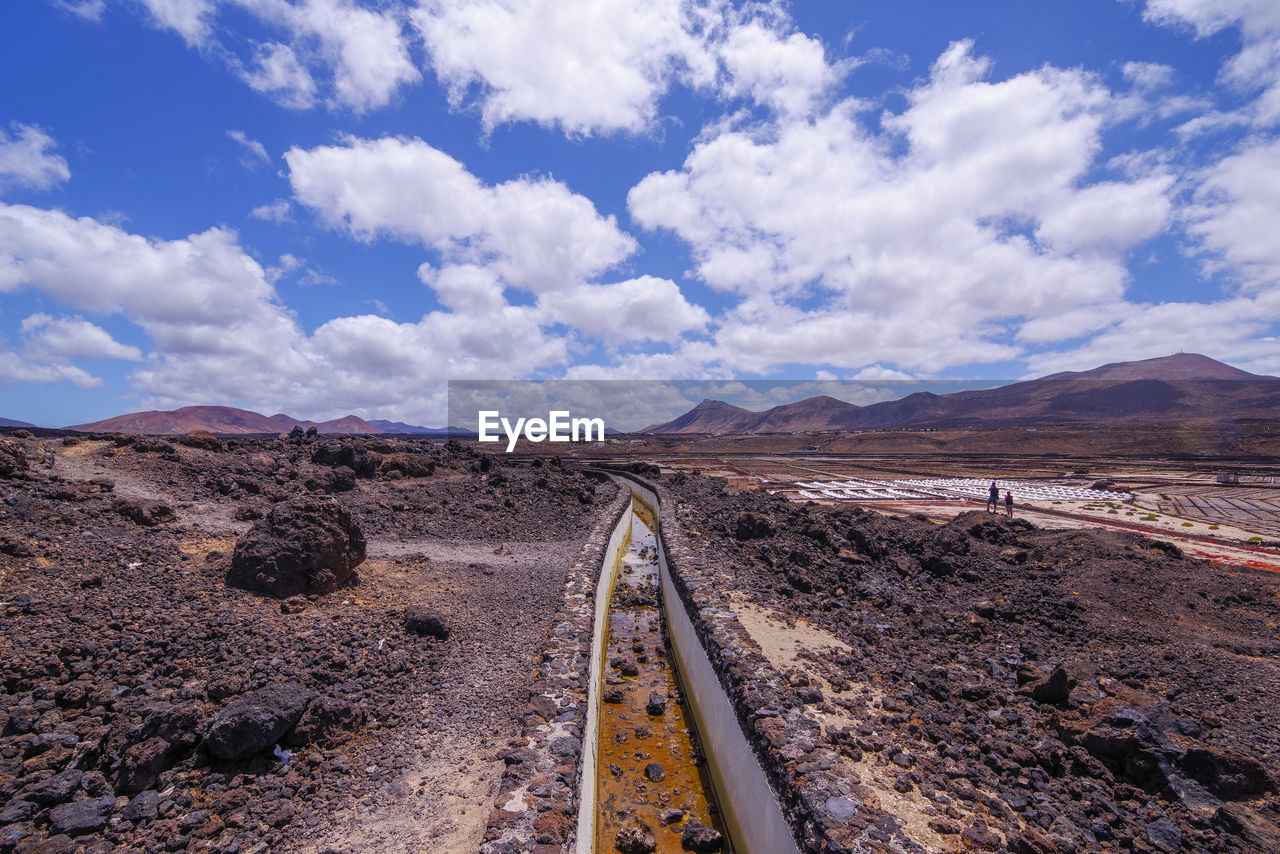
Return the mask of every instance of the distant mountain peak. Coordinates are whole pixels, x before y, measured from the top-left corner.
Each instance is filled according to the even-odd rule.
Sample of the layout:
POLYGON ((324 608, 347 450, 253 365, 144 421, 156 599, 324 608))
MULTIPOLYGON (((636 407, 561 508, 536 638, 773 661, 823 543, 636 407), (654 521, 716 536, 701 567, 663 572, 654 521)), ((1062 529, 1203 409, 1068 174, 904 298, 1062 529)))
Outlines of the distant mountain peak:
POLYGON ((384 431, 364 420, 352 415, 321 422, 297 419, 283 413, 267 416, 248 410, 225 406, 209 405, 183 406, 173 411, 151 411, 126 414, 91 423, 72 426, 67 429, 85 432, 116 432, 158 435, 172 435, 198 431, 206 431, 221 435, 267 434, 287 432, 297 426, 305 430, 313 427, 324 434, 376 434, 384 431))
POLYGON ((973 389, 946 394, 918 391, 899 399, 859 407, 824 394, 755 413, 721 401, 705 400, 678 418, 645 428, 646 433, 770 433, 867 430, 907 428, 958 428, 1071 423, 1104 423, 1255 418, 1273 418, 1280 409, 1280 379, 1253 374, 1196 353, 1182 353, 1150 359, 1109 364, 1086 371, 1061 373, 993 388, 973 389))
POLYGON ((1113 380, 1258 380, 1266 377, 1239 369, 1198 353, 1179 353, 1166 356, 1128 362, 1111 363, 1090 370, 1054 375, 1113 380))

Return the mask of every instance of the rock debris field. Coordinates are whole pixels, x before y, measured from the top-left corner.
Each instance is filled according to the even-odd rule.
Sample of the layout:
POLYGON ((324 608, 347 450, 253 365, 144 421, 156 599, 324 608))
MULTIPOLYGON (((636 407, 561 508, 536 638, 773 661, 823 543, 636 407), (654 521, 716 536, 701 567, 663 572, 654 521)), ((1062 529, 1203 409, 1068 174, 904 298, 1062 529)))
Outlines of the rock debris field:
POLYGON ((553 464, 509 470, 456 445, 420 441, 335 439, 302 435, 224 442, 203 433, 172 440, 127 436, 38 440, 20 433, 0 444, 0 852, 467 851, 478 847, 510 739, 515 737, 568 570, 596 516, 615 490, 553 464))
MULTIPOLYGON (((0 852, 464 852, 477 850, 523 718, 571 566, 617 489, 546 459, 517 467, 453 443, 305 436, 223 441, 202 433, 167 440, 125 435, 42 440, 18 430, 0 445, 0 852)), ((682 536, 713 571, 786 688, 762 732, 788 732, 792 789, 808 793, 806 851, 1265 852, 1280 850, 1280 703, 1280 576, 1189 559, 1172 546, 1118 532, 1045 530, 975 511, 944 525, 727 489, 721 482, 680 474, 665 478, 682 536), (824 781, 838 781, 840 797, 823 796, 824 781)))
POLYGON ((728 490, 721 482, 675 476, 680 527, 718 569, 754 637, 791 685, 778 714, 802 732, 795 745, 797 774, 818 773, 820 753, 840 760, 820 763, 828 779, 853 781, 854 797, 834 799, 843 814, 826 817, 829 850, 843 850, 839 838, 858 838, 865 851, 1011 851, 1020 854, 1099 851, 1280 852, 1280 800, 1276 770, 1280 754, 1280 575, 1188 559, 1171 545, 1119 532, 1045 530, 980 511, 963 513, 946 525, 848 508, 789 502, 781 496, 728 490), (800 634, 811 640, 792 655, 788 642, 800 634))

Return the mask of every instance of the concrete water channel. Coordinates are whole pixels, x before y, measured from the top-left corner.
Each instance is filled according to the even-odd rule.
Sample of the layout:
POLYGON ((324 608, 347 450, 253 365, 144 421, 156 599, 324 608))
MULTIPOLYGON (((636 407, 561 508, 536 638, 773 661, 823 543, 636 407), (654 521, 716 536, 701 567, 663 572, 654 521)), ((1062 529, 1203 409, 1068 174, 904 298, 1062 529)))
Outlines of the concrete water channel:
POLYGON ((606 623, 604 677, 598 712, 595 851, 635 848, 670 854, 686 849, 730 852, 715 792, 671 655, 659 600, 656 524, 650 509, 636 502, 631 511, 630 526, 613 569, 613 586, 606 623))
POLYGON ((737 854, 788 854, 797 850, 791 831, 704 650, 670 574, 658 519, 658 495, 633 482, 631 507, 618 521, 605 553, 597 590, 588 717, 583 742, 577 853, 719 851, 737 854))

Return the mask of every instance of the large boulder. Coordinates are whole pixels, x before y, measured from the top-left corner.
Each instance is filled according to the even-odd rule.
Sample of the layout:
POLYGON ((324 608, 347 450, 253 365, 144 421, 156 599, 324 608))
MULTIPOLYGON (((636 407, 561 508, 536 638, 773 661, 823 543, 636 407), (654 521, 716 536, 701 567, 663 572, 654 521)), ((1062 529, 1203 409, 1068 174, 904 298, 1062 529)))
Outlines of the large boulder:
POLYGON ((222 441, 208 431, 194 431, 179 437, 176 441, 184 446, 204 449, 217 452, 223 451, 225 447, 222 441))
POLYGON ((152 527, 174 519, 176 514, 171 507, 159 500, 138 498, 132 499, 121 498, 116 500, 112 505, 115 512, 141 526, 152 527))
POLYGON ((50 810, 49 819, 50 825, 55 831, 73 836, 100 830, 106 825, 114 807, 115 800, 114 796, 105 796, 100 798, 92 798, 59 805, 50 810))
POLYGON ((141 453, 172 454, 176 453, 175 447, 169 442, 163 439, 151 437, 140 437, 133 442, 132 446, 135 451, 141 453))
POLYGON ((125 793, 137 793, 152 786, 159 774, 180 755, 194 748, 199 738, 198 726, 203 714, 202 705, 195 703, 176 705, 159 701, 142 708, 140 723, 125 735, 124 743, 128 745, 123 751, 117 775, 117 789, 125 793))
POLYGON ((0 477, 8 478, 17 476, 25 472, 28 468, 28 458, 22 446, 16 442, 0 439, 0 477))
POLYGON ((379 462, 378 470, 380 474, 386 475, 394 472, 398 472, 405 477, 428 477, 434 474, 436 467, 436 460, 422 454, 408 453, 394 453, 384 455, 379 462))
POLYGON ((768 519, 758 516, 753 513, 748 512, 742 514, 738 517, 734 534, 735 539, 741 541, 771 538, 775 534, 775 529, 768 519))
POLYGON ((232 585, 284 598, 304 593, 321 594, 332 592, 348 579, 366 556, 366 541, 354 517, 334 497, 303 495, 275 506, 237 541, 227 582, 232 585))
POLYGON ((215 758, 227 760, 242 759, 277 743, 299 720, 316 695, 314 691, 292 683, 277 682, 232 701, 207 722, 203 729, 204 745, 215 758))
POLYGON ((408 605, 405 610, 405 627, 408 632, 445 640, 450 637, 450 630, 443 616, 429 607, 420 605, 408 605))
POLYGON ((296 745, 317 744, 324 746, 332 746, 346 740, 365 723, 366 717, 364 709, 357 705, 336 697, 317 697, 306 709, 289 735, 289 742, 296 745))
POLYGON ((130 794, 139 792, 150 787, 164 769, 166 759, 170 751, 170 746, 163 738, 153 737, 132 745, 123 754, 117 776, 117 790, 130 794))
POLYGON ((1253 758, 1227 749, 1205 746, 1190 748, 1181 759, 1181 767, 1186 774, 1204 785, 1220 797, 1227 800, 1246 800, 1266 794, 1276 788, 1264 764, 1253 758))

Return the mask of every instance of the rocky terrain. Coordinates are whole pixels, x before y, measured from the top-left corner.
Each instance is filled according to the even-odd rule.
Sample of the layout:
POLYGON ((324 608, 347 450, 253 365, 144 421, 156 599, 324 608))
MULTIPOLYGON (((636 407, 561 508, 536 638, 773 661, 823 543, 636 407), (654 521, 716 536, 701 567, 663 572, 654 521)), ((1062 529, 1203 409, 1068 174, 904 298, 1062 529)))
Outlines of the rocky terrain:
POLYGON ((684 533, 739 590, 739 599, 800 627, 815 626, 844 647, 800 656, 785 703, 812 719, 812 729, 861 778, 859 801, 871 806, 897 796, 914 805, 932 847, 908 847, 899 820, 858 830, 880 850, 1141 851, 1262 852, 1280 850, 1280 806, 1275 768, 1280 755, 1280 711, 1273 696, 1280 679, 1280 579, 1273 574, 1186 559, 1173 547, 1126 534, 1091 531, 1045 531, 980 512, 963 514, 948 525, 845 509, 793 504, 758 493, 736 493, 708 480, 678 476, 671 485, 684 533))
MULTIPOLYGON (((109 435, 39 439, 20 429, 0 442, 0 852, 215 851, 470 851, 479 847, 512 775, 512 750, 531 721, 529 700, 567 592, 593 526, 612 512, 616 488, 542 459, 518 467, 455 443, 310 435, 300 429, 278 439, 109 435)), ((785 719, 799 739, 786 744, 793 777, 836 773, 857 786, 819 804, 859 847, 845 849, 828 833, 823 851, 1280 851, 1280 713, 1273 696, 1280 679, 1280 580, 1273 574, 1188 560, 1174 548, 1122 533, 1046 530, 976 512, 945 525, 729 491, 721 482, 678 474, 665 480, 685 551, 705 558, 710 586, 739 605, 749 633, 748 608, 808 641, 777 668, 785 677, 754 725, 767 737, 785 719)))
POLYGON ((503 765, 498 755, 513 735, 571 563, 583 536, 614 491, 553 464, 508 470, 459 446, 420 441, 332 439, 296 431, 283 438, 223 441, 205 433, 165 439, 122 436, 38 440, 20 431, 0 446, 0 852, 473 850, 503 765))

